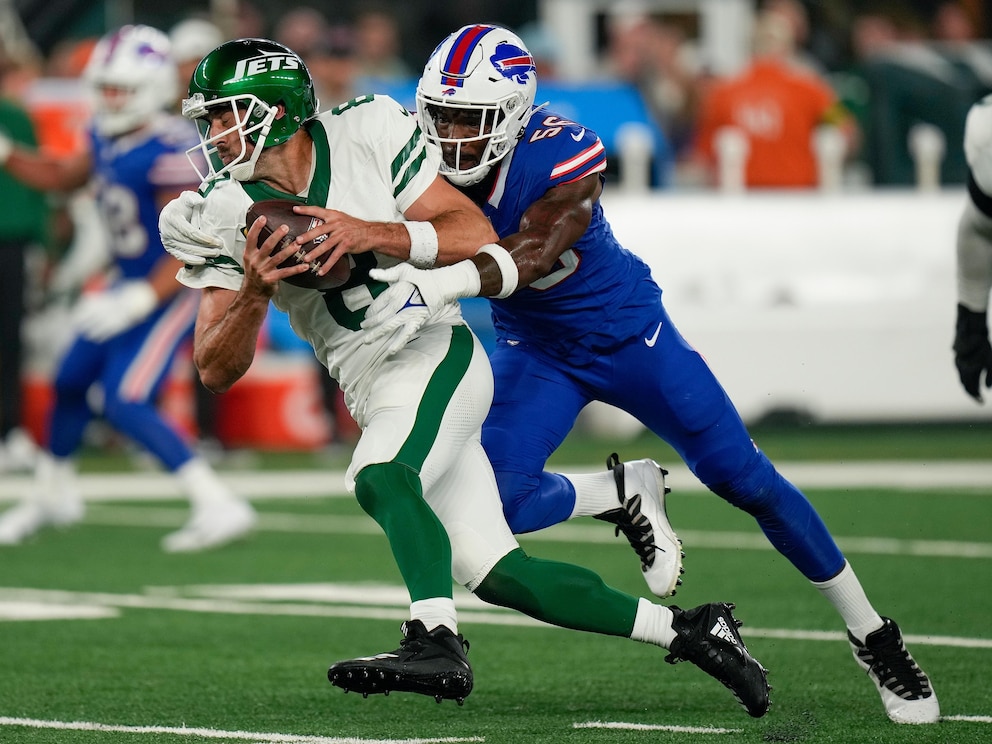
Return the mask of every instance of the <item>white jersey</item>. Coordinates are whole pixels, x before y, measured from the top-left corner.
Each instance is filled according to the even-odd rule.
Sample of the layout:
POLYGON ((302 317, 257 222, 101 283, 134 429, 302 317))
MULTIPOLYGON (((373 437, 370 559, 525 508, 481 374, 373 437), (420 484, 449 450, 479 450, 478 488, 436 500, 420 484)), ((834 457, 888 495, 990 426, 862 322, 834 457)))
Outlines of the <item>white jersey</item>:
POLYGON ((986 195, 992 196, 992 95, 988 95, 973 105, 969 111, 966 121, 964 140, 964 148, 968 165, 977 184, 986 195))
MULTIPOLYGON (((312 119, 306 126, 314 141, 314 165, 307 189, 302 194, 288 195, 261 183, 221 180, 207 187, 198 228, 223 239, 223 254, 201 266, 185 266, 177 276, 182 283, 194 288, 219 287, 238 291, 243 280, 243 256, 245 247, 246 213, 252 202, 272 198, 296 198, 309 204, 335 209, 367 221, 389 222, 404 220, 403 213, 424 193, 436 177, 441 154, 424 140, 414 117, 389 97, 367 95, 312 119)), ((316 354, 340 384, 353 413, 367 396, 375 368, 383 359, 388 337, 373 345, 365 345, 360 324, 373 298, 387 286, 368 278, 369 269, 398 263, 393 258, 373 252, 348 257, 354 262, 351 279, 341 289, 322 292, 281 283, 272 301, 288 314, 294 331, 313 346, 316 354)), ((457 303, 433 319, 448 326, 462 321, 457 303)))

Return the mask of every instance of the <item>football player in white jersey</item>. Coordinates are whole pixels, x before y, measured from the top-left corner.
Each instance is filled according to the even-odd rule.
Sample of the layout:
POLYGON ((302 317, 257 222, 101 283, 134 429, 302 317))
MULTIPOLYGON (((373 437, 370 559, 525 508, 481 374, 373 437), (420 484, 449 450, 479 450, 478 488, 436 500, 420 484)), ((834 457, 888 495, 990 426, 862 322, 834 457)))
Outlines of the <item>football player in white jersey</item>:
POLYGON ((985 388, 992 387, 992 351, 987 323, 987 311, 992 281, 992 94, 973 104, 966 120, 964 147, 969 170, 968 192, 969 198, 959 222, 957 241, 957 293, 958 297, 956 331, 953 347, 956 365, 964 390, 979 403, 984 402, 981 391, 983 379, 985 388))
POLYGON ((209 52, 194 72, 183 111, 198 123, 208 170, 199 193, 186 193, 164 209, 159 222, 164 245, 185 263, 179 280, 203 291, 195 334, 194 359, 204 384, 214 391, 226 390, 249 369, 269 299, 281 308, 341 385, 349 409, 362 431, 346 476, 347 487, 385 532, 410 595, 410 620, 404 624, 402 645, 393 652, 338 662, 327 671, 332 685, 366 694, 406 691, 462 701, 474 684, 452 597, 452 578, 488 602, 512 608, 558 626, 630 638, 668 648, 668 662, 689 660, 729 688, 752 717, 766 713, 769 689, 764 668, 745 650, 729 603, 714 603, 684 611, 655 604, 608 588, 596 574, 577 566, 531 558, 520 549, 504 518, 493 471, 481 445, 480 430, 493 396, 493 377, 484 350, 462 319, 456 302, 423 296, 411 285, 402 305, 378 327, 365 322, 365 311, 387 285, 369 278, 369 270, 404 262, 427 267, 480 253, 500 254, 493 230, 479 209, 438 175, 440 152, 426 143, 414 117, 389 97, 365 96, 318 116, 311 78, 299 56, 282 45, 262 39, 238 39, 209 52), (350 278, 333 289, 304 288, 286 281, 308 270, 306 265, 279 267, 298 250, 292 242, 282 248, 286 225, 269 225, 275 232, 260 242, 264 217, 247 224, 246 213, 253 202, 274 197, 298 200, 297 212, 323 219, 328 244, 350 264, 350 278))

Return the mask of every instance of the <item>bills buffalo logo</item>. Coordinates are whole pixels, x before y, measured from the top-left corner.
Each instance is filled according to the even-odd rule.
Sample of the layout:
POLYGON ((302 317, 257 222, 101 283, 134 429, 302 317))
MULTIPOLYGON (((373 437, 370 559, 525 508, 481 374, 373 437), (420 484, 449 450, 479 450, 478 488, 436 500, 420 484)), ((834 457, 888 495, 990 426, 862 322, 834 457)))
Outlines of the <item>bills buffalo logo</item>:
POLYGON ((502 42, 497 45, 490 59, 491 63, 502 76, 521 84, 526 83, 529 75, 536 71, 533 57, 525 50, 513 44, 502 42))

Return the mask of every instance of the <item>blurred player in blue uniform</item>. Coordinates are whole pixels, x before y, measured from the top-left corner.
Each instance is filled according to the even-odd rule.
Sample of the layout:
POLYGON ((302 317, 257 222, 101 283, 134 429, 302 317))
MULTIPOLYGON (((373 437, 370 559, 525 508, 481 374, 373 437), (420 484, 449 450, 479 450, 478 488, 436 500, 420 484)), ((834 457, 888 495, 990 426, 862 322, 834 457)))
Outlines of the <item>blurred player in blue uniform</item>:
MULTIPOLYGON (((545 472, 544 463, 567 436, 583 406, 597 399, 630 413, 675 449, 699 479, 713 492, 755 517, 768 539, 835 606, 847 627, 854 657, 876 684, 889 717, 899 723, 935 723, 940 711, 930 681, 905 649, 897 625, 876 612, 828 530, 805 496, 782 476, 752 440, 731 401, 703 359, 680 334, 662 304, 662 293, 644 262, 617 243, 600 203, 607 157, 597 134, 535 104, 536 84, 533 60, 518 37, 501 27, 478 25, 462 28, 441 43, 428 62, 417 90, 418 115, 427 138, 443 150, 442 173, 481 206, 499 234, 504 253, 488 252, 460 264, 425 271, 406 264, 373 273, 373 278, 416 285, 427 304, 452 297, 489 296, 498 340, 491 359, 495 377, 494 403, 483 429, 483 443, 496 473, 507 519, 515 533, 537 530, 576 516, 590 515, 611 521, 618 506, 631 513, 659 497, 646 474, 654 462, 618 463, 614 457, 603 474, 576 476, 545 472)), ((659 518, 638 550, 649 587, 658 595, 674 588, 676 563, 657 555, 659 518)), ((366 317, 389 309, 385 292, 366 317)), ((653 510, 656 518, 663 515, 663 502, 653 510)))
POLYGON ((0 161, 9 174, 38 189, 72 190, 93 183, 113 265, 101 290, 85 293, 73 312, 73 337, 54 377, 55 403, 50 417, 48 450, 38 459, 34 491, 20 504, 0 516, 0 544, 17 544, 45 526, 67 526, 83 519, 84 504, 75 481, 72 457, 80 446, 86 426, 96 414, 158 458, 167 470, 175 475, 190 498, 192 513, 187 525, 163 538, 162 548, 170 552, 195 551, 220 545, 246 534, 256 522, 253 508, 229 490, 203 459, 195 455, 180 432, 157 411, 156 403, 178 350, 192 337, 199 293, 183 288, 175 278, 180 264, 163 250, 157 227, 159 208, 181 191, 199 181, 184 152, 199 139, 190 123, 166 112, 175 105, 178 81, 167 35, 148 26, 125 26, 99 40, 83 76, 95 95, 90 150, 72 158, 52 158, 0 139, 0 161))

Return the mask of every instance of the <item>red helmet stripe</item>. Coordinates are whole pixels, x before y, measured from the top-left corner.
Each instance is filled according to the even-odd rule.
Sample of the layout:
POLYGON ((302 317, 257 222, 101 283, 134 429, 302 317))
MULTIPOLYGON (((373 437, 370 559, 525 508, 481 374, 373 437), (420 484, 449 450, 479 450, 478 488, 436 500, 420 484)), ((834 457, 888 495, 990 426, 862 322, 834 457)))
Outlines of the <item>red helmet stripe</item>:
POLYGON ((477 25, 465 29, 455 41, 447 58, 441 69, 443 85, 452 85, 460 87, 463 83, 463 77, 472 53, 479 42, 485 35, 494 30, 491 26, 477 25))

